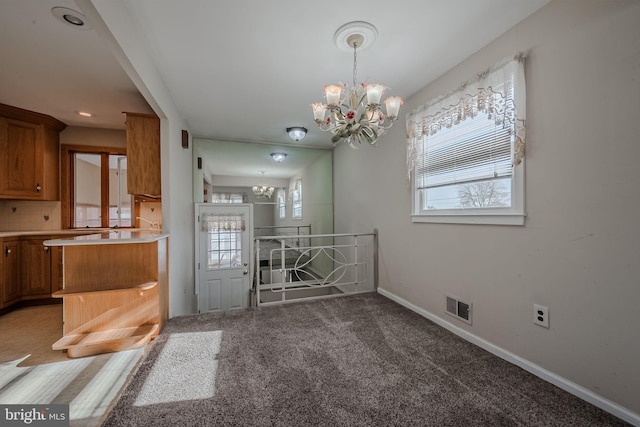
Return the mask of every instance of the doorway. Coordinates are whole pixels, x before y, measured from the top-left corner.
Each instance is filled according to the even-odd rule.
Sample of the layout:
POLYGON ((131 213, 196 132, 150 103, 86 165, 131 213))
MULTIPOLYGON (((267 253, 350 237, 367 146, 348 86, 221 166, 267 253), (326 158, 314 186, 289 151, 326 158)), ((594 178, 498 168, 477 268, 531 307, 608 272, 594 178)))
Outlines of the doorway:
POLYGON ((202 203, 196 203, 196 278, 196 292, 198 296, 198 312, 223 311, 232 309, 249 307, 253 264, 251 259, 253 235, 253 204, 228 204, 222 205, 202 203))

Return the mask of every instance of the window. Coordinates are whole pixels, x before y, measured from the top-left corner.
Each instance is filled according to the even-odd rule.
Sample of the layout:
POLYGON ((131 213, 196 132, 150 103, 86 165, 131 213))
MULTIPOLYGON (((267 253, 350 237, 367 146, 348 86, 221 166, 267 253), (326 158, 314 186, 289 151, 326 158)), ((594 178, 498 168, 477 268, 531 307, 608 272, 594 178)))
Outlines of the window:
POLYGON ((293 188, 290 192, 292 200, 292 218, 298 219, 302 219, 302 180, 296 180, 293 188))
POLYGON ((284 219, 286 216, 286 201, 285 190, 286 189, 282 188, 277 191, 277 201, 278 205, 279 217, 280 219, 284 219))
POLYGON ((215 269, 234 268, 242 265, 242 233, 245 229, 244 217, 240 215, 203 215, 202 222, 202 230, 207 232, 208 236, 206 243, 208 256, 207 269, 211 270, 215 269))
POLYGON ((409 138, 408 162, 414 190, 413 222, 432 222, 506 224, 516 225, 524 223, 524 107, 516 108, 524 103, 524 78, 521 61, 513 60, 482 73, 480 80, 466 83, 461 91, 427 105, 423 110, 413 114, 408 120, 409 138))
POLYGON ((211 199, 211 203, 244 203, 245 198, 244 194, 240 193, 225 193, 213 192, 211 199))
POLYGON ((124 148, 114 148, 62 145, 62 178, 64 190, 62 196, 62 214, 65 225, 70 228, 88 228, 127 227, 132 227, 133 197, 127 192, 127 161, 124 148))

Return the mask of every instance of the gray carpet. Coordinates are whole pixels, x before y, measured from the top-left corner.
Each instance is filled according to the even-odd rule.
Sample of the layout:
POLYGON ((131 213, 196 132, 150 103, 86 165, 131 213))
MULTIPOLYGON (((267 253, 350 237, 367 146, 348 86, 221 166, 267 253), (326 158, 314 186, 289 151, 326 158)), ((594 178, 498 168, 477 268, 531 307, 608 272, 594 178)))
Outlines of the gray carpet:
POLYGON ((628 424, 462 339, 377 293, 363 295, 216 314, 188 316, 172 319, 154 343, 103 425, 115 426, 619 426, 628 424))

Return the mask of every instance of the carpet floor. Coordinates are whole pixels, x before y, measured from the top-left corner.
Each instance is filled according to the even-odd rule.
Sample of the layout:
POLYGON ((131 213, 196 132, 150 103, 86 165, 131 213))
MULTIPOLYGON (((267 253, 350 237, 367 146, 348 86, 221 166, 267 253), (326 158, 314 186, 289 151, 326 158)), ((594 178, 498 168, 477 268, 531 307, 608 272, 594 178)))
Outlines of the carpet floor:
POLYGON ((627 424, 599 409, 460 338, 415 313, 380 295, 363 295, 211 314, 173 318, 155 341, 105 421, 104 426, 543 426, 622 426, 627 424))

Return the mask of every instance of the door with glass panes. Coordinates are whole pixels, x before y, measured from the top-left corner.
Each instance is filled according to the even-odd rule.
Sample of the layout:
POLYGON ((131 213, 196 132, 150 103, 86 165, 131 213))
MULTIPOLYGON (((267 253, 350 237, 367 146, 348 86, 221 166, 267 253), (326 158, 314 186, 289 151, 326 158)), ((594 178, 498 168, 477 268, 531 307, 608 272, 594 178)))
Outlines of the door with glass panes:
POLYGON ((221 205, 201 203, 196 204, 198 244, 198 308, 201 313, 213 311, 223 311, 235 308, 248 307, 250 302, 251 268, 251 254, 253 206, 249 204, 227 204, 221 205))

